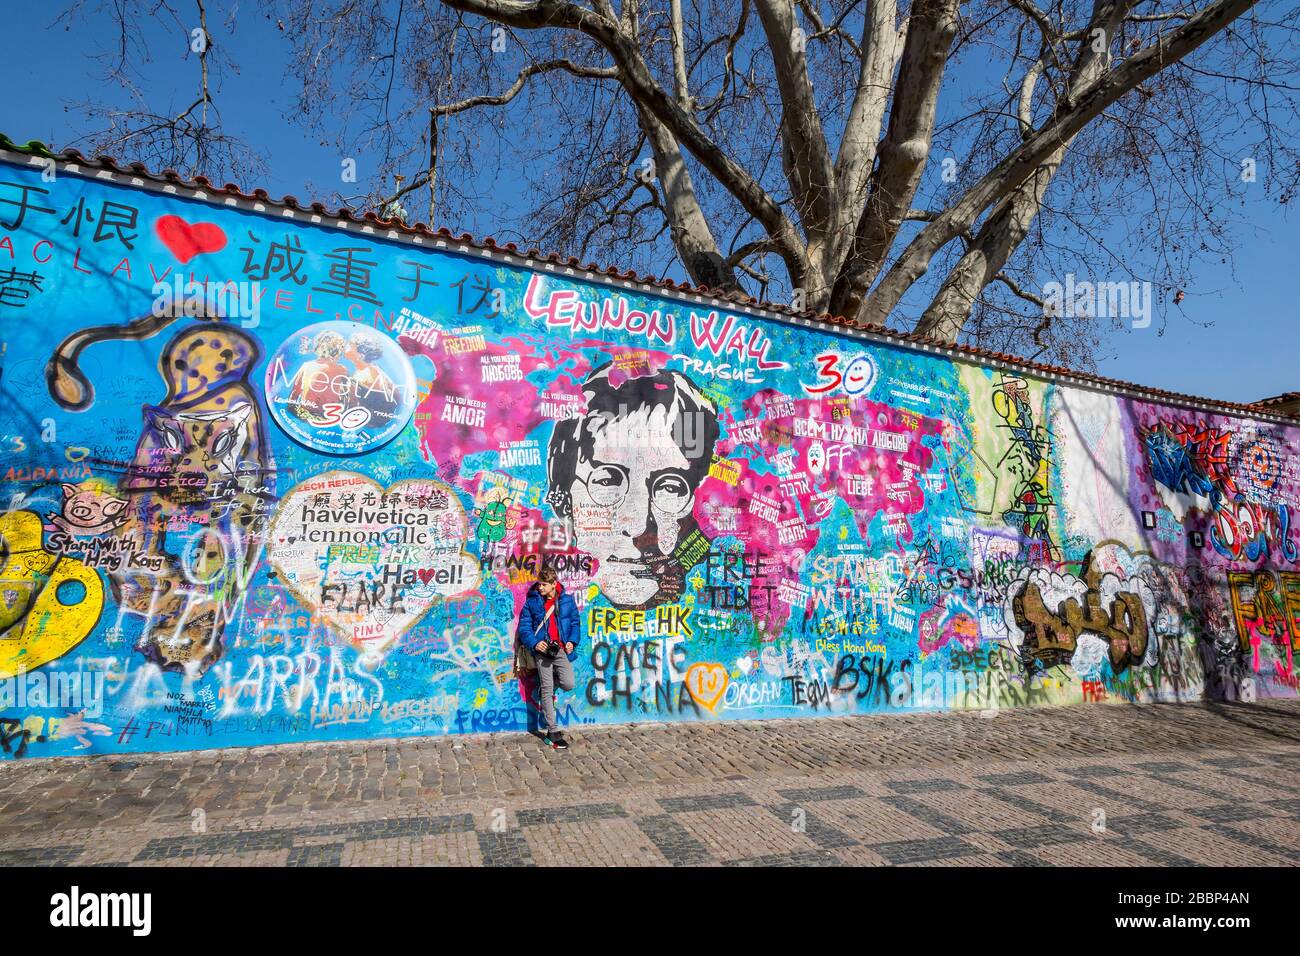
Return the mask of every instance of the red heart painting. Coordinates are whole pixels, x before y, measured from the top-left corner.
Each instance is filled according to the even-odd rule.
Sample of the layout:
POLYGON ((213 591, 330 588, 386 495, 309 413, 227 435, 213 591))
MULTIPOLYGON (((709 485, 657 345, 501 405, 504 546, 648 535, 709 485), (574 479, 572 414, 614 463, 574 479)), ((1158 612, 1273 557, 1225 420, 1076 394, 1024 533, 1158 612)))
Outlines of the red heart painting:
POLYGON ((206 253, 220 251, 227 243, 226 235, 220 227, 212 223, 189 223, 178 216, 168 215, 158 219, 155 224, 155 231, 159 238, 183 265, 198 255, 206 253))

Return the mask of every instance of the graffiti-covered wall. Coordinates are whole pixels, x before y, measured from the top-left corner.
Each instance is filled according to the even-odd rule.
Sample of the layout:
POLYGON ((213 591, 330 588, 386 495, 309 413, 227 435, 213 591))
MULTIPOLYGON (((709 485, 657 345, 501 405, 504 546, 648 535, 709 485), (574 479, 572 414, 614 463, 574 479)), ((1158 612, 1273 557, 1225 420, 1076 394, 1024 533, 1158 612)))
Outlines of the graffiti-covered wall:
POLYGON ((552 567, 581 610, 576 688, 559 701, 563 724, 758 718, 915 710, 1295 695, 1300 634, 1300 564, 1291 510, 1300 496, 1299 430, 1279 423, 1167 406, 789 321, 441 241, 145 179, 7 154, 0 166, 0 316, 3 320, 0 624, 0 734, 5 754, 42 756, 527 729, 535 709, 512 670, 518 613, 541 568, 552 567))

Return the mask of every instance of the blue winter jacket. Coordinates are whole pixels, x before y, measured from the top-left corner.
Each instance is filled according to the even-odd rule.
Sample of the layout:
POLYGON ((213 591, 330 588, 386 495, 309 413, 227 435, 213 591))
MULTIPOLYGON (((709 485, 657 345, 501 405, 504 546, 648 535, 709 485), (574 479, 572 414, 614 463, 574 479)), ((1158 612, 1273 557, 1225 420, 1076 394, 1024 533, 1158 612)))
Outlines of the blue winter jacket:
MULTIPOLYGON (((531 651, 540 640, 550 640, 550 624, 539 633, 538 629, 545 614, 545 601, 535 583, 529 590, 525 604, 520 614, 516 638, 531 651)), ((580 643, 582 631, 580 616, 574 599, 561 587, 558 594, 556 608, 553 617, 557 620, 561 643, 572 643, 575 651, 566 655, 571 662, 577 659, 577 648, 580 643)))

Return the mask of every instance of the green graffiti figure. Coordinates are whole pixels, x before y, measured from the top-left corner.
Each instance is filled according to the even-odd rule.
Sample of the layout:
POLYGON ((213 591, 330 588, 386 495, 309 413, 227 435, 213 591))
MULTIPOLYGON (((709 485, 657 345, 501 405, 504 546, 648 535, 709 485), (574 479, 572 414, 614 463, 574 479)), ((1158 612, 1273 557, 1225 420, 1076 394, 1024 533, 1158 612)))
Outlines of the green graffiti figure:
POLYGON ((505 538, 508 525, 507 520, 509 498, 502 501, 491 502, 484 507, 476 510, 476 514, 481 515, 481 519, 476 529, 476 535, 480 541, 489 542, 499 542, 505 538))

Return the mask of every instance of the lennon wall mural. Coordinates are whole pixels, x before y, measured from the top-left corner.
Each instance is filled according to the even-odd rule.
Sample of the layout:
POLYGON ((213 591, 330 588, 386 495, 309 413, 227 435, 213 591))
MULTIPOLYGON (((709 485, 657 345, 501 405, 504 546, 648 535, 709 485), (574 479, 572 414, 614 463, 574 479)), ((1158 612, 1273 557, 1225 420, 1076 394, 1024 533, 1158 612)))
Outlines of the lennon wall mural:
POLYGON ((305 213, 240 205, 9 155, 0 165, 0 315, 3 319, 0 623, 0 744, 8 757, 188 749, 346 738, 525 730, 535 722, 533 689, 512 673, 514 627, 538 570, 552 566, 580 606, 585 632, 575 690, 559 702, 563 724, 743 719, 916 710, 1295 696, 1300 645, 1300 547, 1291 510, 1300 499, 1299 429, 1265 420, 1164 406, 666 295, 503 262, 305 213))

